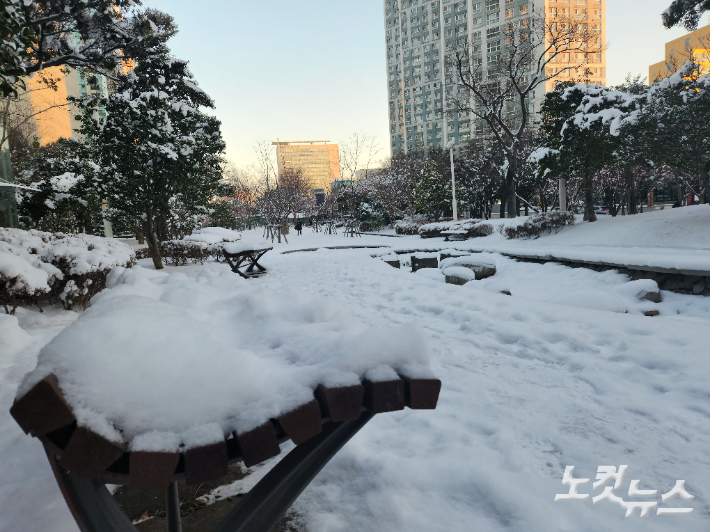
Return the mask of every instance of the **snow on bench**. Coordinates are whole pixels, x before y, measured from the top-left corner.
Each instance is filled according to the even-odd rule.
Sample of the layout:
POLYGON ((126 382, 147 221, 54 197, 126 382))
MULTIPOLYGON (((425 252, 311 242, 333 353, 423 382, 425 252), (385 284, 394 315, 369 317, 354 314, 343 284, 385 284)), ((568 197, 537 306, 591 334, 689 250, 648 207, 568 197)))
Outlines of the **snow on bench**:
POLYGON ((413 323, 385 330, 366 328, 334 302, 303 293, 254 291, 253 285, 235 276, 222 264, 212 264, 193 274, 156 272, 139 267, 112 272, 107 289, 97 296, 93 305, 40 351, 37 367, 24 378, 10 412, 25 432, 40 438, 61 467, 85 477, 140 487, 164 487, 178 477, 193 485, 226 475, 228 462, 241 459, 248 467, 280 454, 279 443, 291 438, 298 445, 319 434, 324 423, 357 419, 364 407, 373 413, 436 407, 441 384, 429 368, 429 351, 421 328, 413 323))
POLYGON ((251 243, 241 242, 232 242, 223 245, 222 253, 233 272, 245 278, 256 276, 265 272, 267 269, 260 265, 258 261, 266 252, 273 249, 272 245, 265 241, 251 243), (243 263, 247 264, 246 268, 242 271, 243 263), (258 272, 254 272, 254 268, 258 268, 258 272))
POLYGON ((468 230, 447 230, 441 232, 441 236, 445 236, 445 241, 456 240, 462 241, 467 239, 468 235, 468 230))

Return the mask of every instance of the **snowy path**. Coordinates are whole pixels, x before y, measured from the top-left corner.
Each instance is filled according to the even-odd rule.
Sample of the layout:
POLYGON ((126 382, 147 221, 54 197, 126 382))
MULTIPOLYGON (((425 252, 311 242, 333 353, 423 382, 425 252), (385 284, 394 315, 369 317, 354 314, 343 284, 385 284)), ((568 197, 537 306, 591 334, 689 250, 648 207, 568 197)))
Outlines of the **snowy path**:
MULTIPOLYGON (((341 302, 358 319, 377 328, 418 320, 425 328, 433 353, 433 369, 445 384, 437 411, 405 411, 377 416, 322 472, 295 504, 311 531, 577 531, 623 530, 627 531, 706 530, 710 514, 710 394, 708 390, 710 330, 704 298, 670 300, 674 309, 691 308, 687 314, 655 318, 582 309, 544 303, 556 290, 612 288, 625 280, 616 273, 575 270, 557 265, 518 264, 507 259, 497 282, 516 282, 512 297, 473 288, 447 285, 423 275, 397 270, 370 256, 368 250, 323 250, 309 253, 267 254, 263 261, 269 274, 251 282, 277 292, 297 289, 341 302), (555 494, 568 492, 560 482, 565 465, 576 465, 575 476, 594 479, 598 465, 630 465, 625 485, 615 493, 627 500, 629 480, 641 479, 641 489, 659 489, 659 496, 672 488, 676 479, 684 479, 694 501, 672 500, 667 506, 694 507, 691 517, 624 517, 624 510, 608 502, 553 502, 555 494)), ((0 316, 0 404, 0 454, 5 458, 0 475, 0 531, 65 532, 76 531, 37 442, 24 437, 7 412, 19 378, 33 366, 39 348, 78 315, 53 310, 43 315, 24 309, 18 313, 24 334, 12 317, 0 316)), ((580 488, 580 493, 600 494, 589 485, 580 488)), ((191 266, 180 271, 191 273, 200 268, 191 266)))
POLYGON ((444 383, 440 406, 435 412, 405 412, 378 416, 323 472, 296 505, 313 530, 443 530, 639 530, 707 530, 710 472, 710 394, 707 390, 709 329, 707 321, 682 317, 651 319, 533 302, 464 287, 451 286, 394 269, 357 251, 323 251, 270 257, 273 274, 262 279, 272 289, 296 288, 344 301, 357 317, 373 325, 396 324, 417 318, 427 330, 434 353, 433 367, 444 383), (641 485, 665 494, 678 479, 685 479, 689 491, 696 496, 692 517, 624 518, 624 510, 609 503, 554 503, 554 494, 567 492, 560 481, 565 465, 576 465, 576 476, 594 479, 597 466, 629 464, 630 479, 641 479, 641 485))

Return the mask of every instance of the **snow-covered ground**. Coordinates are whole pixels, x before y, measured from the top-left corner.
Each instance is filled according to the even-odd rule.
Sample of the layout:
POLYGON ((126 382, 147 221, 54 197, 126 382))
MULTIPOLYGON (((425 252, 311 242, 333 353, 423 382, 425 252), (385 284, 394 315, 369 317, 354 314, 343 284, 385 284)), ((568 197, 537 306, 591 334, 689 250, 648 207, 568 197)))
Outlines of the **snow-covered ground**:
MULTIPOLYGON (((298 290, 340 305, 367 327, 393 327, 415 320, 423 327, 432 353, 432 369, 444 383, 438 409, 434 411, 406 411, 377 415, 323 470, 294 505, 310 531, 523 531, 552 530, 705 531, 710 518, 710 396, 709 392, 710 298, 663 293, 663 303, 639 302, 627 288, 628 278, 617 273, 574 269, 555 264, 518 263, 498 254, 489 255, 499 269, 494 277, 462 286, 446 285, 439 270, 400 271, 371 256, 382 249, 344 249, 282 254, 277 251, 350 244, 418 249, 443 247, 442 239, 324 236, 305 228, 302 237, 294 234, 262 259, 268 274, 248 282, 278 294, 298 290), (614 493, 629 502, 629 482, 640 479, 640 490, 658 490, 658 507, 692 507, 692 516, 624 517, 625 510, 609 502, 553 502, 556 494, 570 491, 562 482, 564 468, 574 464, 574 476, 592 479, 578 491, 595 497, 603 491, 592 487, 599 465, 629 465, 625 483, 614 493), (628 310, 627 314, 569 306, 584 303, 578 292, 614 294, 628 310), (674 486, 681 479, 694 500, 674 499, 663 504, 660 496, 674 486), (660 310, 659 317, 644 317, 645 310, 660 310)), ((0 448, 4 460, 0 472, 0 531, 67 532, 77 530, 52 477, 40 444, 24 435, 7 413, 18 383, 35 365, 39 349, 80 315, 51 308, 42 315, 34 309, 18 309, 17 317, 0 315, 0 448)), ((602 233, 608 232, 607 246, 630 247, 630 237, 648 258, 679 247, 698 257, 709 253, 708 225, 710 209, 699 207, 613 219, 577 226, 535 241, 511 243, 531 247, 557 242, 562 247, 589 246, 605 252, 602 233), (675 227, 663 217, 644 229, 645 219, 668 214, 699 219, 686 233, 675 228, 663 237, 658 224, 675 227)), ((200 274, 200 266, 167 269, 176 285, 200 274)), ((496 233, 489 237, 462 244, 511 245, 496 233)), ((261 239, 260 232, 245 232, 244 241, 261 239)), ((206 264, 208 270, 224 270, 224 264, 206 264)), ((224 490, 234 494, 252 482, 224 490)), ((184 299, 186 308, 199 298, 184 299)), ((710 260, 700 264, 710 270, 710 260)))

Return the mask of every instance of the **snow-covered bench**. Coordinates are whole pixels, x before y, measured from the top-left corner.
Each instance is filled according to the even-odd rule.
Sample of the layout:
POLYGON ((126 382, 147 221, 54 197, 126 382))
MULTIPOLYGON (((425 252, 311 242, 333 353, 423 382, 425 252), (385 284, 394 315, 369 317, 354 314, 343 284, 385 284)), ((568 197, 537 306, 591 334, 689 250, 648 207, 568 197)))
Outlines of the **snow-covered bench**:
POLYGON ((258 427, 243 433, 234 432, 225 441, 188 447, 179 452, 165 450, 159 436, 146 446, 154 450, 134 450, 109 439, 94 429, 78 426, 74 411, 63 395, 56 376, 48 375, 14 403, 11 412, 24 431, 41 440, 63 494, 81 530, 92 532, 136 531, 105 488, 106 482, 141 489, 167 488, 168 508, 174 509, 168 523, 179 523, 176 481, 183 480, 190 486, 228 475, 227 465, 242 461, 248 468, 280 454, 279 444, 291 439, 297 446, 250 493, 234 515, 230 514, 218 530, 241 530, 245 522, 253 525, 248 530, 268 532, 329 459, 376 414, 401 410, 406 406, 412 409, 436 409, 441 383, 438 379, 397 376, 393 378, 380 370, 381 374, 349 386, 317 386, 312 400, 258 427))
POLYGON ((442 236, 445 236, 445 241, 452 241, 450 240, 458 241, 462 241, 467 239, 468 235, 468 231, 464 230, 448 230, 440 232, 442 236))
POLYGON ((274 248, 265 242, 258 243, 230 242, 223 245, 222 249, 222 253, 233 272, 245 278, 256 276, 265 273, 266 269, 258 263, 259 259, 267 252, 274 248), (259 270, 257 272, 253 271, 255 267, 259 270))
POLYGON ((180 531, 176 481, 194 485, 226 476, 228 465, 241 461, 249 467, 281 454, 279 445, 290 439, 296 446, 259 482, 216 530, 268 531, 325 464, 376 414, 405 409, 435 409, 442 384, 429 369, 427 343, 415 323, 388 329, 369 329, 327 302, 305 293, 294 295, 259 291, 258 298, 248 283, 235 283, 232 272, 212 266, 189 277, 184 273, 165 274, 134 267, 113 278, 102 298, 40 352, 37 368, 25 376, 10 412, 24 431, 40 439, 67 502, 82 532, 127 532, 135 529, 104 486, 109 483, 141 489, 167 488, 169 531, 180 531))

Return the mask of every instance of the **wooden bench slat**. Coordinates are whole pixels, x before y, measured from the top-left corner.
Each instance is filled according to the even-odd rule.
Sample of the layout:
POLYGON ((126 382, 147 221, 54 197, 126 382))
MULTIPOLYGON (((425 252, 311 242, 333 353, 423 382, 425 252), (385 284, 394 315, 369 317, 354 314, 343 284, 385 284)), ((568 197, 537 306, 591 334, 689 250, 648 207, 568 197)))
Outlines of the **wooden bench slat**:
POLYGON ((176 452, 160 452, 134 451, 130 453, 129 466, 129 478, 131 487, 141 489, 149 489, 166 488, 172 482, 174 474, 180 458, 180 454, 176 452))
POLYGON ((373 382, 366 379, 364 382, 364 406, 374 413, 380 413, 403 410, 405 406, 405 390, 404 381, 400 379, 378 382, 373 382))
POLYGON ((318 386, 315 391, 315 396, 321 406, 321 410, 324 416, 329 418, 335 422, 353 421, 358 418, 362 409, 364 393, 364 388, 362 384, 349 386, 328 388, 322 385, 318 386))
POLYGON ((199 484, 228 475, 228 463, 227 446, 226 441, 222 441, 207 445, 188 449, 183 452, 184 460, 186 484, 191 485, 199 484))
POLYGON ((322 428, 320 407, 318 401, 314 399, 313 400, 285 414, 279 416, 277 420, 289 438, 297 445, 315 436, 321 432, 322 428))
POLYGON ((21 398, 15 401, 11 408, 10 413, 26 434, 31 432, 33 436, 40 436, 71 424, 75 421, 73 411, 64 398, 58 384, 56 376, 52 374, 46 377, 38 383, 26 394, 21 398))
POLYGON ((124 446, 114 443, 90 430, 84 427, 77 427, 70 438, 66 448, 62 451, 58 461, 60 465, 69 471, 75 472, 86 477, 91 477, 101 474, 124 454, 124 446))
POLYGON ((280 454, 280 449, 273 424, 270 421, 258 427, 243 433, 236 433, 236 438, 242 458, 246 467, 250 467, 280 454))
POLYGON ((441 388, 441 381, 438 379, 415 379, 399 375, 404 382, 405 388, 405 405, 411 409, 435 409, 437 404, 441 388))

